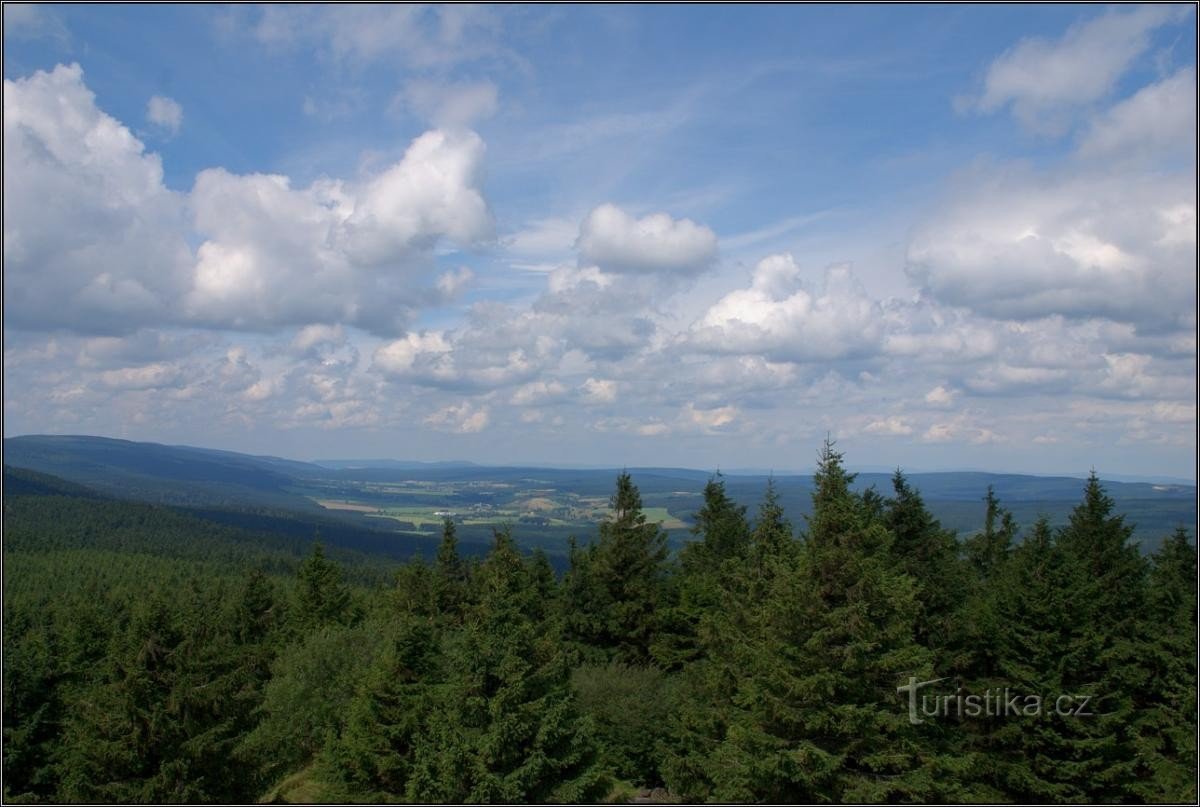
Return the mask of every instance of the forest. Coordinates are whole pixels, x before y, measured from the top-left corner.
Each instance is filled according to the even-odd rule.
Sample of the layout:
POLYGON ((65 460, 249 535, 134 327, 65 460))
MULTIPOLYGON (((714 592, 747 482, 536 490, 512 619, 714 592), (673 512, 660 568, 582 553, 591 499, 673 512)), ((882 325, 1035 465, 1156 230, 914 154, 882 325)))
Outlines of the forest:
POLYGON ((769 482, 756 509, 735 503, 719 474, 707 481, 689 541, 672 552, 662 526, 647 518, 635 479, 622 472, 596 534, 571 544, 564 571, 541 550, 521 551, 512 527, 499 527, 486 554, 464 552, 448 519, 435 553, 409 560, 330 546, 314 538, 209 522, 165 506, 113 500, 42 474, 4 471, 3 769, 5 802, 626 802, 649 790, 659 802, 1196 802, 1196 545, 1182 526, 1145 556, 1133 539, 1133 528, 1093 473, 1064 526, 1041 519, 1025 530, 990 488, 979 492, 984 527, 964 537, 942 526, 900 470, 887 491, 857 489, 834 443, 821 448, 809 512, 794 524, 769 482), (1040 698, 1045 709, 982 715, 960 707, 965 697, 1040 698), (941 711, 909 699, 918 684, 945 697, 941 711), (1087 709, 1055 710, 1063 695, 1087 709))

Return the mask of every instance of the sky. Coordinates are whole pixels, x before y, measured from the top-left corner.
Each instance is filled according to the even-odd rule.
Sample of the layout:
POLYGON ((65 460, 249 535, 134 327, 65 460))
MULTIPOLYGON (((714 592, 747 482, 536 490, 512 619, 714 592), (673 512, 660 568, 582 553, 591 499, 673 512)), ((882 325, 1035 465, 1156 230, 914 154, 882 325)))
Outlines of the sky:
POLYGON ((4 5, 4 434, 91 434, 286 456, 795 470, 811 468, 822 439, 832 435, 850 467, 1196 476, 1196 18, 1192 5, 818 6, 72 6, 4 5))

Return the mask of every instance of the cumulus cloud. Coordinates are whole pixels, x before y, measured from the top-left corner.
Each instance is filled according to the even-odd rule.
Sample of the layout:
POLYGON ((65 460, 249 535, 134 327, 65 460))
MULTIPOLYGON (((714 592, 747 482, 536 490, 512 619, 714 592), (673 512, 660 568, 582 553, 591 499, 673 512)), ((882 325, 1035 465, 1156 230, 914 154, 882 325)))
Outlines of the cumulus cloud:
POLYGON ((173 304, 185 287, 190 260, 182 197, 164 187, 159 156, 146 153, 142 143, 115 119, 99 110, 78 65, 58 66, 50 72, 39 71, 26 78, 4 81, 4 199, 38 199, 39 203, 4 205, 5 317, 7 326, 37 329, 67 328, 92 333, 126 332, 170 320, 173 304))
POLYGON ((721 298, 692 326, 689 343, 697 349, 712 353, 759 354, 776 361, 808 361, 841 359, 872 352, 881 337, 879 305, 865 294, 850 268, 844 265, 831 267, 826 271, 822 290, 809 291, 802 287, 800 268, 790 254, 771 256, 760 261, 754 272, 750 288, 734 291, 721 298))
POLYGON ((979 425, 966 416, 960 416, 950 420, 934 423, 922 435, 922 441, 933 443, 955 442, 964 441, 973 445, 981 445, 991 443, 1003 442, 1004 438, 993 430, 979 425))
POLYGON ((924 401, 931 406, 942 407, 950 406, 954 401, 958 394, 956 390, 948 389, 943 385, 938 385, 925 394, 924 401))
POLYGON ((716 257, 717 237, 710 229, 685 218, 677 220, 664 213, 656 213, 637 219, 612 204, 604 204, 591 211, 581 223, 577 245, 582 262, 599 266, 606 271, 618 273, 667 273, 694 274, 707 268, 716 257))
POLYGON ((517 388, 511 397, 511 404, 519 406, 526 406, 539 404, 563 398, 568 390, 561 382, 555 380, 546 381, 540 380, 525 384, 517 388))
POLYGON ((146 117, 148 122, 162 131, 171 136, 177 135, 183 123, 183 110, 181 105, 176 101, 168 97, 155 95, 147 102, 146 117))
POLYGON ((690 403, 685 408, 683 413, 687 421, 706 430, 718 429, 733 423, 739 413, 735 406, 725 406, 708 409, 699 409, 690 403))
POLYGON ((617 394, 617 385, 615 381, 607 379, 598 379, 589 377, 582 385, 581 389, 584 399, 591 403, 604 404, 616 402, 617 394))
POLYGON ((487 428, 490 418, 487 406, 475 407, 468 401, 464 401, 460 404, 448 406, 438 410, 425 419, 425 424, 437 430, 453 433, 467 434, 480 432, 487 428))
POLYGON ((1038 37, 1024 39, 993 62, 987 71, 983 92, 970 103, 981 112, 992 112, 1011 104, 1012 111, 1021 123, 1031 130, 1055 133, 1063 131, 1069 124, 1069 114, 1108 95, 1136 58, 1149 47, 1151 31, 1178 17, 1180 10, 1165 6, 1141 5, 1128 10, 1111 10, 1091 20, 1073 25, 1057 42, 1038 37))
POLYGON ((1059 314, 1075 318, 1104 317, 1157 330, 1191 327, 1195 309, 1195 183, 1191 174, 1112 173, 1087 171, 1064 175, 1045 175, 1011 165, 978 168, 960 177, 946 204, 918 227, 908 247, 906 272, 915 283, 940 303, 966 307, 991 317, 1023 319, 1059 314))
POLYGON ((886 436, 907 436, 912 434, 914 430, 906 418, 899 416, 892 416, 882 419, 872 420, 861 430, 867 434, 886 436))
POLYGON ((83 333, 126 332, 148 325, 167 324, 263 331, 315 323, 342 323, 385 334, 403 331, 416 308, 453 296, 470 277, 461 270, 444 275, 438 286, 432 285, 432 249, 443 239, 468 248, 494 239, 494 219, 479 187, 484 145, 474 132, 432 130, 415 139, 399 162, 356 184, 326 178, 297 189, 285 175, 236 175, 218 167, 201 172, 187 197, 164 187, 161 163, 124 126, 98 109, 77 64, 4 83, 6 168, 4 183, 5 198, 40 198, 45 204, 5 207, 5 264, 10 287, 5 312, 9 326, 45 329, 63 326, 83 333), (194 255, 188 240, 199 241, 194 255))
POLYGON ((392 381, 403 381, 436 388, 459 390, 471 389, 481 390, 528 382, 544 369, 547 346, 543 343, 532 348, 518 347, 510 349, 498 344, 486 345, 486 335, 471 331, 450 335, 440 332, 409 333, 403 338, 382 344, 374 353, 374 366, 392 381))

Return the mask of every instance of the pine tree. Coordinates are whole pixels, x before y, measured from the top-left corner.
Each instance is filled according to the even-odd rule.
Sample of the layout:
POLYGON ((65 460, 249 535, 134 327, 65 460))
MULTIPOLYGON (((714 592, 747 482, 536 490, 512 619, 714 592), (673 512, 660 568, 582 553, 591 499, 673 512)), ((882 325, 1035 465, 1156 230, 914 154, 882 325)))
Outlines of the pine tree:
POLYGON ((435 563, 435 598, 439 612, 453 619, 460 616, 467 596, 468 582, 467 566, 458 552, 455 523, 448 517, 443 520, 442 538, 437 551, 435 563))
MULTIPOLYGON (((880 518, 893 535, 892 554, 901 569, 911 576, 919 587, 918 595, 921 611, 916 624, 916 638, 922 645, 935 651, 938 668, 944 668, 951 636, 955 629, 953 620, 966 598, 967 588, 966 570, 959 558, 960 548, 953 534, 943 530, 927 509, 919 492, 910 485, 901 471, 897 470, 892 479, 894 496, 884 503, 880 518)), ((874 508, 867 506, 868 517, 874 508)))
POLYGON ((642 509, 641 497, 629 474, 624 472, 618 476, 616 491, 611 500, 613 515, 600 524, 598 541, 584 552, 574 551, 566 594, 579 597, 567 606, 576 611, 587 610, 586 615, 567 624, 571 640, 601 650, 607 658, 634 664, 647 663, 651 658, 651 649, 660 617, 659 609, 667 552, 665 534, 656 523, 648 523, 642 509))
POLYGON ((967 540, 965 546, 966 554, 978 578, 985 581, 992 577, 1000 574, 1017 533, 1017 526, 1012 514, 1001 506, 992 486, 989 484, 985 498, 986 505, 984 530, 967 540))
MULTIPOLYGON (((966 683, 969 694, 1010 692, 1054 698, 1065 692, 1064 649, 1077 629, 1071 618, 1072 577, 1067 558, 1056 543, 1045 517, 1037 521, 1029 537, 1012 552, 1010 562, 1004 566, 1004 579, 995 582, 994 604, 998 628, 991 637, 995 648, 995 677, 966 683)), ((1086 797, 1071 771, 1071 748, 1078 734, 1075 723, 1086 718, 1058 715, 1047 702, 1047 710, 1037 716, 1005 715, 998 717, 979 716, 969 724, 974 730, 970 739, 987 761, 987 779, 1005 798, 1030 802, 1076 801, 1086 797)))
POLYGON ((534 619, 538 606, 535 586, 509 535, 499 532, 494 549, 478 571, 478 600, 470 606, 461 629, 447 637, 445 678, 426 729, 416 741, 412 773, 405 790, 410 800, 439 802, 523 802, 596 800, 609 786, 597 763, 597 754, 589 723, 577 715, 569 685, 569 664, 556 632, 534 619))
POLYGON ((1137 745, 1141 766, 1138 779, 1132 789, 1137 798, 1150 802, 1195 802, 1197 758, 1196 734, 1197 694, 1197 581, 1196 548, 1181 526, 1163 544, 1154 557, 1146 609, 1141 625, 1143 682, 1137 688, 1137 745))
POLYGON ((325 558, 323 547, 320 541, 315 541, 311 555, 303 562, 298 572, 298 579, 296 619, 300 627, 306 630, 326 624, 347 624, 355 618, 349 590, 344 583, 341 571, 337 564, 325 558))
POLYGON ((333 794, 347 801, 395 801, 403 799, 413 767, 415 747, 429 711, 429 701, 437 666, 437 635, 431 622, 412 615, 402 615, 388 628, 391 635, 385 650, 372 665, 350 705, 346 728, 338 738, 326 747, 319 763, 323 779, 334 784, 333 794))
POLYGON ((719 475, 709 480, 703 492, 703 506, 696 514, 692 532, 696 538, 681 550, 678 565, 667 578, 663 591, 663 607, 660 612, 659 629, 652 645, 652 654, 656 663, 668 670, 677 670, 697 659, 702 651, 697 631, 703 614, 719 606, 721 583, 729 563, 737 564, 744 560, 750 544, 750 531, 745 516, 746 507, 737 504, 726 494, 724 480, 719 475))
POLYGON ((724 722, 723 735, 699 747, 700 764, 672 767, 683 795, 727 801, 860 801, 915 800, 963 795, 952 779, 937 774, 955 770, 955 761, 924 748, 897 698, 896 687, 909 676, 930 676, 930 654, 912 639, 918 604, 911 578, 897 571, 890 555, 891 536, 868 512, 849 487, 853 477, 842 468, 841 456, 827 440, 822 452, 813 494, 814 511, 800 552, 760 553, 767 583, 747 588, 756 595, 726 613, 740 613, 741 625, 724 622, 727 645, 718 652, 736 675, 728 707, 717 703, 716 720, 724 722), (688 781, 687 773, 703 769, 697 781, 688 781))
POLYGON ((769 480, 742 558, 730 559, 719 568, 714 595, 718 600, 700 613, 696 630, 696 658, 682 669, 671 724, 671 741, 666 745, 662 771, 672 790, 688 800, 710 800, 716 788, 714 754, 726 742, 731 721, 738 710, 733 701, 745 672, 743 646, 763 639, 758 635, 762 603, 777 574, 792 574, 796 560, 796 546, 791 525, 784 515, 773 478, 769 480))

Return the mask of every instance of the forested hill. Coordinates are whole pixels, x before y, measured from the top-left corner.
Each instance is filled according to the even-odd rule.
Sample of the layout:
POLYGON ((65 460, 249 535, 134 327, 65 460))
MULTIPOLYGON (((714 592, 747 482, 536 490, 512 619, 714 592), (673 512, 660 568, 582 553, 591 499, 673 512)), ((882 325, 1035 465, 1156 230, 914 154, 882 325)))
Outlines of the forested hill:
POLYGON ((407 562, 213 522, 185 509, 103 497, 40 474, 6 470, 4 503, 3 794, 5 802, 386 802, 455 803, 629 802, 641 791, 662 788, 668 801, 792 803, 1196 802, 1196 547, 1190 530, 1174 530, 1150 558, 1139 553, 1119 506, 1096 477, 1086 481, 1061 528, 1039 519, 1025 532, 994 492, 985 493, 983 530, 962 539, 937 521, 914 486, 898 474, 886 490, 855 490, 838 454, 827 443, 810 496, 810 519, 794 519, 771 484, 751 509, 737 504, 720 477, 705 482, 695 513, 695 535, 674 556, 630 474, 619 474, 593 542, 569 547, 565 572, 557 575, 546 553, 520 551, 513 532, 498 530, 485 556, 465 556, 451 518, 442 522, 435 553, 407 562), (999 713, 999 691, 1017 695, 1021 711, 999 713), (905 696, 919 683, 933 700, 905 696))
MULTIPOLYGON (((311 463, 223 451, 84 436, 29 436, 4 439, 4 463, 55 476, 114 497, 198 508, 217 520, 242 522, 255 514, 252 528, 294 530, 286 521, 323 519, 366 532, 403 533, 435 541, 441 511, 464 514, 460 526, 465 542, 487 544, 493 527, 509 522, 523 525, 518 539, 526 546, 537 546, 562 559, 570 536, 586 542, 592 538, 618 470, 483 466, 460 462, 427 463, 386 460, 325 460, 311 463)), ((1053 526, 1062 526, 1086 483, 1080 478, 968 472, 908 474, 931 511, 945 526, 967 536, 983 528, 985 494, 990 487, 1022 527, 1029 528, 1044 514, 1053 526)), ((1196 487, 1186 484, 1107 481, 1101 476, 1109 495, 1121 506, 1145 551, 1152 551, 1176 526, 1196 523, 1196 487)), ((675 549, 688 539, 710 471, 674 468, 631 468, 650 513, 667 528, 675 549)), ((783 506, 795 519, 810 515, 814 476, 780 474, 773 478, 783 506)), ((755 506, 772 476, 761 474, 731 474, 724 477, 729 495, 741 505, 755 506)), ((855 492, 889 490, 891 474, 859 473, 851 484, 855 492)))

